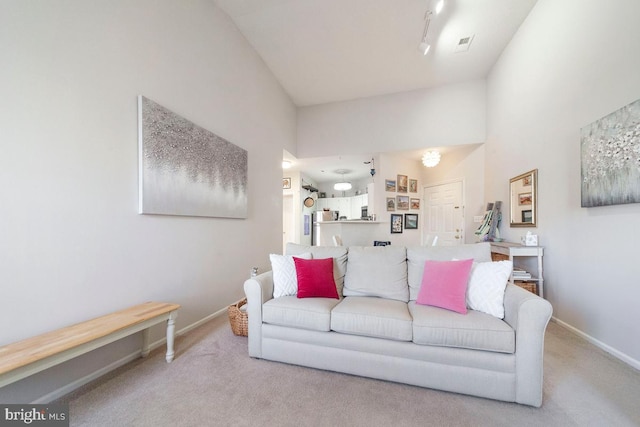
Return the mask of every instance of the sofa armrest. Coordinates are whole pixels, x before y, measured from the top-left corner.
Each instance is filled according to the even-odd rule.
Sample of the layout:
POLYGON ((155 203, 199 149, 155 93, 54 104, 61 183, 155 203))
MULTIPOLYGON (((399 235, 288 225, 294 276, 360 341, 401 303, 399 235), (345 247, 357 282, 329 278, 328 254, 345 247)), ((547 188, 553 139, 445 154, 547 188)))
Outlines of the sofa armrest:
POLYGON ((244 289, 247 300, 248 332, 248 349, 250 357, 261 357, 262 319, 262 305, 267 301, 273 298, 273 278, 271 270, 244 281, 244 289))
POLYGON ((545 330, 552 314, 552 305, 544 299, 515 285, 508 284, 505 293, 505 320, 516 332, 516 402, 533 406, 540 407, 542 403, 543 358, 545 330))

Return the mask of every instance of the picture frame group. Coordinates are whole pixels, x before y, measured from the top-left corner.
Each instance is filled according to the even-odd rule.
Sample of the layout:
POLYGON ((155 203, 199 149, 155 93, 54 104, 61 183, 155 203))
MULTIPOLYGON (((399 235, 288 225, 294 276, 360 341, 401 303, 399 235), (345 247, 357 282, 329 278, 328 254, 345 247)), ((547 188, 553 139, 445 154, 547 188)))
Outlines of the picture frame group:
POLYGON ((386 198, 386 210, 389 212, 394 212, 397 210, 420 210, 420 197, 411 197, 410 193, 418 193, 418 179, 411 179, 406 175, 398 174, 395 180, 391 179, 385 179, 385 188, 386 192, 399 193, 403 193, 394 196, 386 198))
POLYGON ((418 229, 419 219, 419 214, 407 213, 405 214, 391 214, 391 226, 390 230, 391 234, 399 234, 403 233, 403 230, 418 229))

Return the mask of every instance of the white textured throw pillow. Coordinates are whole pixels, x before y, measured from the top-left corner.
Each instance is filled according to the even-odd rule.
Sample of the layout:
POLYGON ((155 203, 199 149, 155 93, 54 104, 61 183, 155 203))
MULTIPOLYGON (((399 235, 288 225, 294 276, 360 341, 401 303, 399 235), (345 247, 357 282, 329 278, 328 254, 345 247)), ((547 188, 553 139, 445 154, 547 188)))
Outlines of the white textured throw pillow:
MULTIPOLYGON (((274 286, 273 297, 276 298, 284 296, 296 296, 298 288, 295 264, 293 260, 293 256, 286 255, 270 254, 270 258, 273 276, 273 282, 274 286)), ((312 259, 311 253, 303 253, 295 256, 298 258, 307 259, 312 259)))
POLYGON ((495 262, 488 262, 474 263, 470 275, 467 292, 467 306, 474 310, 483 312, 492 315, 501 319, 504 318, 504 295, 506 286, 511 274, 513 265, 511 261, 499 261, 495 262))

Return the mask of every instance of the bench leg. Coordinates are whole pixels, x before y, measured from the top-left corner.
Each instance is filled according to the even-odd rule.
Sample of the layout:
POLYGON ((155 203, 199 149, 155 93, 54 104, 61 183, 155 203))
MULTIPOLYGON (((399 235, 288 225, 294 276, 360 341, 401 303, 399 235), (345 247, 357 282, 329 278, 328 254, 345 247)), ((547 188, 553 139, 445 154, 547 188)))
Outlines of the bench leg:
POLYGON ((147 328, 142 331, 143 336, 142 334, 143 339, 142 346, 141 355, 143 358, 147 356, 150 352, 150 328, 147 328))
POLYGON ((171 312, 167 321, 167 347, 166 360, 168 364, 173 360, 174 356, 174 341, 175 321, 177 317, 178 311, 173 311, 175 312, 171 312))

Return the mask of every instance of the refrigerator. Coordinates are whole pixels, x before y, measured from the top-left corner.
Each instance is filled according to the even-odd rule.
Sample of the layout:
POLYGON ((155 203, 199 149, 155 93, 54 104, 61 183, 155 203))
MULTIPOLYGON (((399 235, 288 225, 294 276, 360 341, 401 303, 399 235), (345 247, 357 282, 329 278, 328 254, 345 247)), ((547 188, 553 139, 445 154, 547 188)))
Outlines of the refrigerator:
POLYGON ((319 223, 324 222, 332 221, 336 221, 339 214, 339 211, 317 211, 312 213, 312 217, 311 238, 312 246, 320 246, 321 238, 321 227, 319 223))

